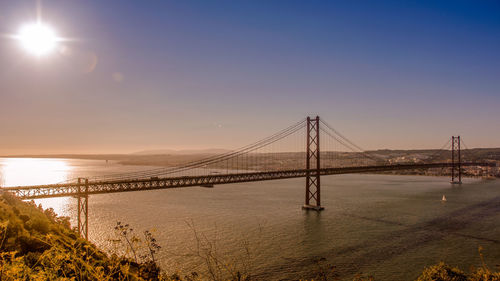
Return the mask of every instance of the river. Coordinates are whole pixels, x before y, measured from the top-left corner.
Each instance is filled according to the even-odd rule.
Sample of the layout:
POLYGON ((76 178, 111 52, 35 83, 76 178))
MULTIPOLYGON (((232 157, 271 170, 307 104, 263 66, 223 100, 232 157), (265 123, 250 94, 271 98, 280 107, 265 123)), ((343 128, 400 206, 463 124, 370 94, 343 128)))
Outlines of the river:
MULTIPOLYGON (((481 265, 478 247, 482 246, 486 262, 492 267, 500 263, 500 180, 465 179, 462 185, 451 185, 447 177, 376 175, 356 175, 322 176, 322 204, 326 209, 320 213, 302 210, 305 179, 295 179, 221 185, 213 188, 194 187, 177 189, 93 195, 89 199, 89 239, 97 245, 109 251, 113 250, 114 227, 118 221, 130 224, 138 235, 147 229, 151 230, 162 248, 158 256, 162 268, 171 273, 178 272, 204 271, 204 259, 197 257, 197 241, 212 248, 221 261, 252 273, 255 277, 265 280, 294 280, 302 278, 313 278, 318 269, 318 259, 323 264, 332 264, 341 280, 350 280, 357 272, 374 276, 376 280, 413 280, 427 266, 443 261, 466 270, 472 265, 481 265), (444 194, 447 202, 440 201, 444 194)), ((99 160, 0 158, 0 186, 10 186, 59 182, 80 176, 90 177, 114 173, 150 169, 150 166, 129 166, 99 160)), ((76 198, 54 198, 35 201, 47 208, 52 207, 60 215, 69 216, 74 226, 76 215, 76 198)))

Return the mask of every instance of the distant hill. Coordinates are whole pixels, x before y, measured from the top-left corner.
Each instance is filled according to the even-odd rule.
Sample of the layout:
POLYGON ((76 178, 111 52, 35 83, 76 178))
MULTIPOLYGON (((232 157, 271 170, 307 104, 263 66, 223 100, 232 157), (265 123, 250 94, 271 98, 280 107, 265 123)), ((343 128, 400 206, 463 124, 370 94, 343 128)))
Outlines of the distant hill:
POLYGON ((187 150, 183 150, 163 149, 159 149, 155 150, 146 150, 133 153, 130 154, 133 155, 184 155, 205 154, 220 154, 225 153, 230 151, 231 150, 223 149, 207 149, 187 150))

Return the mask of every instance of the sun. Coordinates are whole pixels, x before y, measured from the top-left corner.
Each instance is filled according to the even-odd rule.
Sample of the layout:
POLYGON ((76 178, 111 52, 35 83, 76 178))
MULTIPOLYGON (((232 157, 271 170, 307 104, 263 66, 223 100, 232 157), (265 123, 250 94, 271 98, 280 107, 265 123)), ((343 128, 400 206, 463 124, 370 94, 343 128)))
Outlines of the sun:
POLYGON ((58 43, 59 39, 57 36, 55 31, 49 26, 40 22, 35 23, 27 24, 20 28, 19 32, 16 37, 20 42, 23 48, 30 53, 37 56, 41 56, 46 55, 54 51, 58 43))

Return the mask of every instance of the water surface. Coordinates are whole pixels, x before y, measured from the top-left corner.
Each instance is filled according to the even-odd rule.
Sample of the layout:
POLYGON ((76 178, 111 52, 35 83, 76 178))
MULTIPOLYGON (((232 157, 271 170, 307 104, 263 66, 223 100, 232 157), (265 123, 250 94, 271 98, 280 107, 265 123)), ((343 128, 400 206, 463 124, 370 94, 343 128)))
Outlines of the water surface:
MULTIPOLYGON (((231 257, 228 262, 247 269, 257 277, 268 280, 312 278, 316 269, 315 261, 321 258, 334 265, 342 280, 347 280, 357 273, 362 272, 372 275, 378 280, 411 280, 416 278, 423 268, 442 260, 467 270, 470 265, 480 265, 478 247, 483 246, 486 260, 490 265, 500 264, 500 181, 467 179, 461 186, 451 186, 447 177, 373 175, 340 175, 322 177, 322 202, 326 209, 321 213, 302 211, 305 179, 295 179, 222 185, 211 188, 196 187, 176 189, 94 195, 89 198, 89 239, 105 249, 112 249, 111 237, 117 221, 125 222, 133 226, 137 233, 152 228, 162 248, 159 258, 162 267, 169 272, 203 270, 203 261, 192 256, 197 251, 193 229, 204 239, 217 246, 217 251, 221 258, 231 257), (446 195, 447 202, 441 202, 442 195, 446 195)), ((63 159, 0 159, 0 182, 3 186, 38 183, 53 183, 80 176, 93 176, 125 171, 142 170, 152 167, 124 166, 113 162, 63 159)), ((61 215, 76 217, 76 198, 56 198, 36 201, 46 207, 52 207, 61 215)))

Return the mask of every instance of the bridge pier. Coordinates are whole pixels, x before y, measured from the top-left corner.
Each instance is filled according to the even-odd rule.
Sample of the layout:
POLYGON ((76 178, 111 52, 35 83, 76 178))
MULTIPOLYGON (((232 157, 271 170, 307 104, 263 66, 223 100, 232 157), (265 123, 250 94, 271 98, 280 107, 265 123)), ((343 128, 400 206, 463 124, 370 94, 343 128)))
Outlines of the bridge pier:
POLYGON ((320 189, 321 185, 320 178, 320 127, 320 120, 318 115, 313 119, 307 116, 307 133, 306 164, 306 184, 305 203, 302 208, 306 210, 311 210, 320 211, 324 209, 321 205, 321 194, 320 189))
POLYGON ((77 221, 78 225, 77 227, 79 235, 87 240, 88 240, 88 179, 78 178, 78 193, 76 196, 78 203, 78 217, 77 221), (83 184, 83 189, 82 187, 83 184))
POLYGON ((452 162, 451 175, 451 179, 450 183, 453 184, 461 184, 462 182, 462 174, 461 147, 461 143, 460 136, 456 137, 452 135, 452 145, 451 143, 452 149, 452 162))

